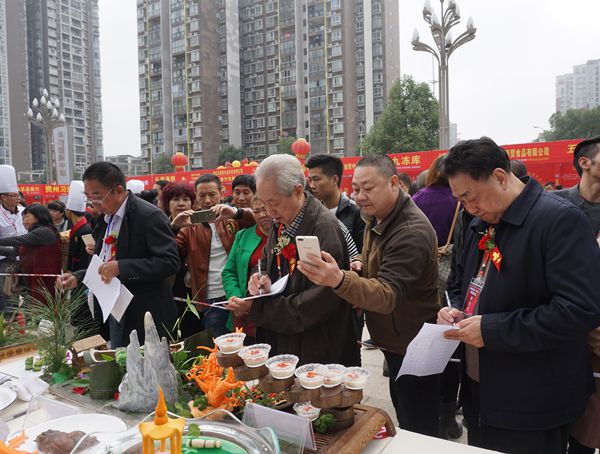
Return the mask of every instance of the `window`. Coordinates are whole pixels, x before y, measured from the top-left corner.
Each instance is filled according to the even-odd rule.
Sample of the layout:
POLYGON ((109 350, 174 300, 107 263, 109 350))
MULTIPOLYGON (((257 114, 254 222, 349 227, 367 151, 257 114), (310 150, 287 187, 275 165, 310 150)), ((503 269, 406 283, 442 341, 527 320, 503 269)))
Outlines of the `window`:
POLYGON ((344 124, 340 122, 341 123, 334 123, 333 128, 333 132, 336 133, 343 133, 344 131, 344 124))
POLYGON ((343 92, 336 92, 334 93, 333 94, 333 102, 343 102, 343 92))
POLYGON ((343 80, 342 76, 334 76, 332 80, 332 86, 334 87, 338 87, 342 85, 343 81, 343 80))
POLYGON ((341 15, 338 13, 332 13, 331 16, 331 26, 336 26, 341 24, 341 15))
POLYGON ((342 62, 341 60, 336 60, 331 63, 331 72, 338 72, 342 71, 343 67, 342 62))
POLYGON ((331 50, 331 56, 334 57, 341 56, 342 52, 342 50, 341 45, 334 45, 331 50))
POLYGON ((336 29, 331 32, 331 41, 340 41, 342 38, 342 32, 340 29, 336 29))
POLYGON ((277 103, 275 102, 269 102, 268 105, 268 112, 273 112, 277 111, 277 103))

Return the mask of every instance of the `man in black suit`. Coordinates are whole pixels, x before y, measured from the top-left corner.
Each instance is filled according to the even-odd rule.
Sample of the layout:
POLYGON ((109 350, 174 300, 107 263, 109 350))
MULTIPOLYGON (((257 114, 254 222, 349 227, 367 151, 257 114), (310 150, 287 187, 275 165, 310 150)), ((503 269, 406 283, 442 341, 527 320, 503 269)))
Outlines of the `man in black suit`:
POLYGON ((534 179, 520 179, 512 173, 506 152, 486 137, 459 143, 451 149, 443 165, 454 195, 475 218, 466 229, 463 252, 456 263, 456 273, 447 283, 453 309, 445 308, 438 313, 438 324, 455 324, 458 329, 446 331, 445 338, 464 341, 466 376, 461 390, 464 414, 468 424, 469 444, 511 454, 563 454, 566 449, 569 424, 582 414, 593 385, 587 341, 587 333, 600 324, 600 281, 598 277, 600 254, 590 224, 580 210, 560 197, 544 191, 534 179))
MULTIPOLYGON (((177 310, 172 299, 171 286, 168 281, 168 277, 177 273, 180 265, 176 244, 166 216, 157 207, 134 196, 126 189, 125 176, 116 165, 106 162, 96 162, 86 169, 83 178, 87 198, 103 216, 99 216, 93 235, 96 243, 94 251, 104 263, 99 269, 103 281, 108 283, 117 276, 134 296, 120 323, 113 317, 109 315, 110 339, 112 348, 127 345, 130 332, 136 328, 141 344, 144 342, 143 320, 145 312, 149 311, 153 317, 160 334, 166 334, 164 327, 172 326, 176 318, 177 310)), ((84 278, 85 270, 67 274, 59 279, 64 288, 73 288, 84 278)))

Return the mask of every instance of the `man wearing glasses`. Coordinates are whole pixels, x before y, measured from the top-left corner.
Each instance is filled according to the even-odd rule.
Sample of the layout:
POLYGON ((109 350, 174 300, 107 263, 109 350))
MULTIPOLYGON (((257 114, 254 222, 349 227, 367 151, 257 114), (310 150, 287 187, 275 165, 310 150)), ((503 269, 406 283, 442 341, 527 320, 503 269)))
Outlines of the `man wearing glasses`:
MULTIPOLYGON (((0 165, 0 238, 15 236, 27 233, 27 231, 23 225, 21 213, 23 209, 19 204, 19 196, 15 169, 9 165, 0 165)), ((5 276, 0 276, 0 314, 3 310, 7 301, 7 297, 3 292, 5 276)), ((0 273, 5 273, 10 260, 0 255, 0 273)))
MULTIPOLYGON (((84 187, 87 198, 100 213, 93 235, 95 240, 94 252, 104 263, 98 270, 103 281, 107 283, 117 276, 134 297, 119 323, 111 314, 108 320, 110 332, 111 348, 128 345, 129 334, 136 328, 140 343, 144 343, 144 313, 151 312, 160 335, 166 335, 164 326, 172 326, 176 318, 177 311, 173 301, 168 277, 177 273, 180 265, 176 244, 167 218, 161 210, 137 197, 133 196, 126 189, 125 176, 116 165, 106 162, 97 162, 88 167, 83 175, 84 187)), ((85 270, 69 273, 58 279, 64 288, 75 288, 85 275, 85 270)))

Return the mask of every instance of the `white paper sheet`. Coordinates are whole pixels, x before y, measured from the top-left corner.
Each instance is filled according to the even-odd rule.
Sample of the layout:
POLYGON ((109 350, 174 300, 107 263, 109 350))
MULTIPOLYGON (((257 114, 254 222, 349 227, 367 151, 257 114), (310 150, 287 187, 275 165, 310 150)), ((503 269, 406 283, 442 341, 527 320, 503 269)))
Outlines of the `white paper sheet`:
POLYGON ((443 337, 443 333, 449 330, 459 329, 453 326, 425 323, 417 335, 409 345, 401 367, 395 380, 404 375, 427 376, 443 372, 451 357, 461 341, 448 340, 443 337))
POLYGON ((102 310, 103 319, 104 323, 113 309, 121 292, 120 288, 121 284, 120 280, 116 278, 111 279, 110 283, 107 284, 102 282, 100 274, 98 272, 99 267, 103 264, 98 255, 94 254, 91 260, 83 281, 83 282, 95 296, 102 310))
POLYGON ((119 322, 120 322, 134 295, 122 284, 120 286, 120 294, 110 314, 119 322))
POLYGON ((268 296, 274 296, 282 293, 286 287, 289 277, 289 273, 275 282, 271 284, 271 291, 267 294, 257 295, 244 298, 242 299, 246 300, 250 300, 268 296))
MULTIPOLYGON (((274 296, 279 294, 283 292, 287 284, 289 278, 289 274, 284 276, 271 285, 271 291, 267 294, 258 295, 241 298, 244 300, 251 300, 268 296, 274 296)), ((221 308, 220 306, 229 303, 228 299, 223 301, 213 302, 212 305, 221 308)))

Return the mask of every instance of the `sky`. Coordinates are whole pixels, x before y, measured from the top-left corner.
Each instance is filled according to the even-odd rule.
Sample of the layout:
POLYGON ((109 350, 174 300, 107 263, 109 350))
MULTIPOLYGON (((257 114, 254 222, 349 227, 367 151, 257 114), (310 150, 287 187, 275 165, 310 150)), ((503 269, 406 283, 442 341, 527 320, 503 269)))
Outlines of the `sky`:
MULTIPOLYGON (((555 80, 557 75, 572 72, 573 66, 600 57, 600 28, 597 23, 600 12, 600 1, 594 0, 457 0, 463 20, 451 30, 455 38, 466 29, 467 17, 473 17, 477 29, 476 38, 455 51, 449 61, 450 89, 450 120, 457 124, 459 140, 487 135, 502 144, 530 142, 542 131, 549 127, 548 120, 555 108, 555 80)), ((125 154, 140 155, 137 44, 136 0, 100 0, 100 32, 104 145, 105 155, 125 154)), ((419 82, 428 82, 438 75, 430 54, 413 51, 410 43, 414 28, 418 29, 421 40, 431 44, 432 40, 427 25, 422 18, 423 0, 399 0, 400 65, 402 74, 411 75, 419 82)), ((439 1, 430 0, 433 8, 439 16, 439 1)))

